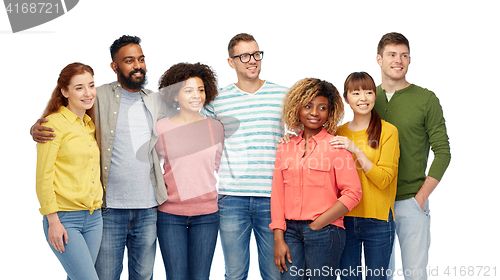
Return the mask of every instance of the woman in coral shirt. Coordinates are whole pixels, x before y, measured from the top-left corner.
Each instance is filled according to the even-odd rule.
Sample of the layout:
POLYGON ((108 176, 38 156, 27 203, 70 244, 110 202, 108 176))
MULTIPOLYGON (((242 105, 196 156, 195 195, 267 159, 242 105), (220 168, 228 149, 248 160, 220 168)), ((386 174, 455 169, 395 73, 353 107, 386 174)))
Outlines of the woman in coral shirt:
POLYGON ((280 279, 297 279, 296 276, 307 276, 311 279, 335 279, 345 241, 345 235, 343 223, 343 215, 356 206, 361 198, 361 186, 352 155, 349 151, 332 147, 328 142, 332 137, 343 114, 342 100, 337 90, 331 83, 317 79, 303 79, 295 84, 286 95, 283 108, 283 123, 289 129, 304 131, 298 136, 292 137, 288 143, 281 143, 277 151, 271 197, 271 214, 272 222, 270 226, 275 236, 275 264, 282 273, 280 279))

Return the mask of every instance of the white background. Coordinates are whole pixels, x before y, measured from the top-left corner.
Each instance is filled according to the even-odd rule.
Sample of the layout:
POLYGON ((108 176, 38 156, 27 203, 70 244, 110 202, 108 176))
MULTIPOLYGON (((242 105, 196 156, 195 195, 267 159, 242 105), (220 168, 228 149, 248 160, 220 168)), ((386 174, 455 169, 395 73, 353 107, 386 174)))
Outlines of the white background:
MULTIPOLYGON (((236 75, 227 63, 227 45, 232 36, 243 31, 254 35, 265 54, 261 78, 289 87, 301 78, 314 77, 328 80, 341 89, 348 74, 354 71, 367 71, 380 84, 380 68, 376 62, 376 47, 382 34, 394 31, 403 33, 410 41, 412 62, 407 77, 408 81, 430 89, 436 93, 443 107, 451 143, 452 161, 438 188, 431 196, 432 234, 429 267, 440 274, 433 279, 484 279, 480 277, 460 276, 460 269, 474 269, 471 273, 478 275, 480 266, 496 266, 496 276, 500 275, 498 229, 498 201, 500 184, 497 177, 499 89, 499 34, 498 3, 493 1, 287 1, 107 1, 83 0, 67 14, 43 25, 15 34, 11 32, 6 11, 0 11, 0 80, 3 108, 0 112, 3 125, 1 141, 1 212, 3 217, 0 233, 0 279, 65 279, 65 273, 45 241, 35 191, 36 147, 29 134, 29 128, 41 114, 55 85, 60 70, 67 64, 77 61, 91 65, 95 71, 95 80, 97 85, 117 80, 110 67, 109 45, 123 34, 136 35, 142 38, 142 47, 146 57, 149 83, 146 88, 156 90, 159 76, 172 65, 179 62, 201 62, 213 66, 219 77, 219 85, 223 86, 236 81, 236 75), (443 274, 448 266, 450 275, 443 274)), ((221 248, 218 244, 212 267, 212 279, 223 279, 224 265, 221 248)), ((257 251, 253 246, 250 279, 258 279, 257 251)), ((158 249, 154 279, 164 279, 163 263, 158 249)), ((345 121, 353 117, 347 106, 345 121)))

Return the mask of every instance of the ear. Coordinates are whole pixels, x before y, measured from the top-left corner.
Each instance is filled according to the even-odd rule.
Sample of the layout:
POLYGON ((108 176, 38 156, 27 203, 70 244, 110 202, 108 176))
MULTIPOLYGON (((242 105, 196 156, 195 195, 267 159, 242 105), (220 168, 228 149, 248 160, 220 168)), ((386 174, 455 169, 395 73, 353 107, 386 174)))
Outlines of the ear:
POLYGON ((70 97, 68 96, 70 95, 66 92, 68 91, 62 90, 61 91, 62 95, 66 98, 70 97))
POLYGON ((117 63, 113 62, 111 62, 110 66, 116 75, 117 73, 118 75, 117 70, 118 67, 117 63))
POLYGON ((380 66, 382 66, 382 56, 378 54, 377 54, 376 58, 377 62, 379 65, 380 66))
POLYGON ((230 67, 234 69, 235 67, 234 66, 234 62, 232 58, 228 58, 228 63, 230 67))

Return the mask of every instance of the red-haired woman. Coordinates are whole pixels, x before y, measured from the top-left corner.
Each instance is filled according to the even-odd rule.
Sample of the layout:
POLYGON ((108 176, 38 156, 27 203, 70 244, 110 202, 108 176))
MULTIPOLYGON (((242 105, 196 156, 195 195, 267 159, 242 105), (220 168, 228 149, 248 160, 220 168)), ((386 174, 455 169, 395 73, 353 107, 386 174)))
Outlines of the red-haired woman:
MULTIPOLYGON (((346 242, 340 263, 341 271, 351 271, 361 267, 361 251, 364 246, 365 265, 370 273, 366 273, 366 279, 387 279, 386 269, 387 270, 393 245, 395 231, 393 217, 393 213, 396 190, 399 155, 399 148, 398 131, 394 126, 382 120, 373 108, 376 100, 376 86, 371 76, 364 72, 354 72, 347 77, 344 86, 344 101, 349 104, 354 114, 353 120, 339 127, 337 134, 330 142, 334 147, 348 149, 354 156, 363 192, 363 196, 358 205, 345 215, 344 222, 346 233, 346 242)), ((359 275, 341 274, 341 279, 363 279, 360 271, 359 275)))
POLYGON ((57 84, 42 116, 48 119, 47 126, 53 128, 57 136, 53 141, 37 144, 36 192, 40 203, 40 213, 44 215, 43 226, 46 238, 52 250, 61 263, 70 279, 87 279, 98 280, 94 265, 100 245, 102 234, 102 221, 100 209, 102 202, 103 191, 100 181, 99 151, 95 137, 95 127, 91 118, 96 92, 94 84, 92 67, 79 63, 73 63, 66 66, 60 73, 57 84))

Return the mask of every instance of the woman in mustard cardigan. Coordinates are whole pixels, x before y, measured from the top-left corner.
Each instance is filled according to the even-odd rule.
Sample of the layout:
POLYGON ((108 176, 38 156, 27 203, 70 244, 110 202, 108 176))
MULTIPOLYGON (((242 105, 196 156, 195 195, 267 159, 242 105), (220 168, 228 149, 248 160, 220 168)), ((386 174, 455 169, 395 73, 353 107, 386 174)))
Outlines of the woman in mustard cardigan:
POLYGON ((347 77, 344 86, 344 101, 349 104, 354 114, 353 120, 339 127, 337 134, 330 142, 335 148, 345 148, 353 154, 357 167, 363 193, 360 203, 344 216, 344 224, 346 231, 346 244, 340 262, 340 273, 341 279, 363 279, 362 271, 365 271, 366 279, 387 279, 387 270, 392 251, 395 232, 393 211, 396 192, 399 155, 399 141, 396 127, 382 120, 373 108, 375 103, 376 95, 376 86, 371 76, 364 72, 354 72, 347 77), (365 266, 361 270, 361 256, 362 248, 364 248, 365 266), (354 275, 348 272, 355 271, 354 275))

